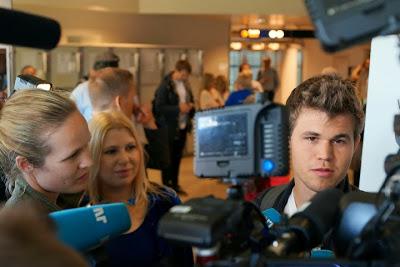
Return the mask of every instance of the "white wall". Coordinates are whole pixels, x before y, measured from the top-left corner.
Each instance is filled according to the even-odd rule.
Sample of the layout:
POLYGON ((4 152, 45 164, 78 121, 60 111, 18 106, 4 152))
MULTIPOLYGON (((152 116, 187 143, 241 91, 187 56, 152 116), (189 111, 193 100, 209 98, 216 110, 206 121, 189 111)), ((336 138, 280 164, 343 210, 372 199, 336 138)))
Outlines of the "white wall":
POLYGON ((360 189, 367 191, 377 191, 381 185, 385 176, 384 167, 384 159, 390 153, 396 153, 399 148, 395 141, 395 137, 393 129, 393 119, 395 114, 400 112, 396 101, 400 100, 400 60, 399 58, 400 50, 397 36, 374 38, 372 43, 370 67, 367 105, 365 130, 360 182, 360 189))
POLYGON ((227 75, 228 69, 221 68, 221 64, 228 62, 230 38, 230 17, 221 15, 220 16, 196 15, 141 15, 122 13, 115 13, 92 11, 85 10, 28 5, 15 5, 15 8, 21 10, 53 18, 61 23, 62 31, 61 43, 66 43, 72 39, 87 43, 137 43, 159 45, 170 45, 179 46, 185 48, 196 48, 204 50, 204 70, 213 73, 227 75))
POLYGON ((320 74, 323 68, 330 66, 336 68, 343 77, 347 77, 347 72, 349 67, 353 67, 361 63, 368 56, 369 48, 369 43, 352 47, 335 53, 328 53, 323 50, 320 43, 317 39, 304 39, 303 50, 304 61, 303 66, 303 81, 313 76, 320 74))
POLYGON ((348 72, 349 68, 354 67, 364 61, 364 60, 369 54, 370 47, 369 43, 361 45, 355 46, 351 48, 334 53, 328 53, 323 50, 318 40, 314 39, 304 39, 301 45, 290 45, 284 52, 280 72, 281 86, 277 92, 275 100, 280 103, 285 103, 292 90, 297 86, 297 72, 296 68, 297 56, 297 50, 302 48, 303 56, 303 81, 313 76, 320 74, 323 68, 330 66, 335 68, 342 77, 348 77, 348 72))
POLYGON ((287 49, 283 53, 280 71, 281 74, 280 79, 280 87, 276 94, 275 101, 280 103, 285 104, 287 99, 291 92, 297 85, 297 55, 299 47, 296 46, 292 46, 287 49))

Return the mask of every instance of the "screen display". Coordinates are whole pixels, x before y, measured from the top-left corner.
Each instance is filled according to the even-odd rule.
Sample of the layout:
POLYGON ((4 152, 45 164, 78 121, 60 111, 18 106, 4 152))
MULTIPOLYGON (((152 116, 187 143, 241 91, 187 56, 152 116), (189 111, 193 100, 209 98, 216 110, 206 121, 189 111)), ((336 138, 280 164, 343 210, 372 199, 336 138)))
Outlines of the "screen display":
POLYGON ((247 129, 247 116, 245 112, 244 114, 233 114, 199 117, 197 123, 196 133, 198 145, 198 155, 200 158, 215 157, 240 157, 247 156, 248 152, 247 129))

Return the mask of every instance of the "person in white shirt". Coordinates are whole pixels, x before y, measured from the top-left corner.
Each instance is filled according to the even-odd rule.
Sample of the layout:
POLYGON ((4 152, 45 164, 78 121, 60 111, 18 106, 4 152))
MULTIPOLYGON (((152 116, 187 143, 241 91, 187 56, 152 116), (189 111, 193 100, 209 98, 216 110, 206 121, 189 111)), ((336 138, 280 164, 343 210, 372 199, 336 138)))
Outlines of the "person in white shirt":
MULTIPOLYGON (((93 110, 91 100, 89 94, 89 89, 88 87, 89 81, 84 81, 76 86, 76 87, 71 93, 70 97, 76 104, 79 110, 84 117, 87 122, 92 118, 92 114, 93 110)), ((104 53, 97 56, 92 70, 90 70, 89 77, 95 75, 98 70, 108 67, 113 67, 117 68, 119 65, 119 57, 110 51, 104 53)))

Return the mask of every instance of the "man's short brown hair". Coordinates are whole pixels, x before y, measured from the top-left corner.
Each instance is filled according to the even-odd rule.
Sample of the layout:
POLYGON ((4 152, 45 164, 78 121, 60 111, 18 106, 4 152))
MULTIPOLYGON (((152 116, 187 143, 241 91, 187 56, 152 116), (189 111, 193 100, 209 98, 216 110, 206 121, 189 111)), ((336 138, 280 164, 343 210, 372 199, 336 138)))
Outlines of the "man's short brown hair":
POLYGON ((188 72, 190 74, 192 72, 192 68, 190 64, 187 60, 178 60, 175 65, 175 70, 180 71, 184 70, 188 72))
POLYGON ((89 93, 92 105, 94 109, 98 110, 102 110, 106 109, 108 105, 110 105, 114 98, 118 96, 126 96, 130 93, 131 88, 134 84, 134 78, 132 74, 127 70, 117 68, 108 67, 97 71, 95 75, 90 79, 89 84, 89 93))
POLYGON ((289 114, 289 122, 290 132, 292 133, 297 119, 300 113, 303 108, 309 108, 319 110, 325 112, 330 118, 343 114, 350 114, 354 120, 354 137, 356 137, 362 132, 364 125, 364 113, 360 102, 356 95, 354 85, 348 80, 343 79, 336 75, 331 74, 329 75, 322 75, 313 77, 305 81, 293 90, 286 103, 289 114))

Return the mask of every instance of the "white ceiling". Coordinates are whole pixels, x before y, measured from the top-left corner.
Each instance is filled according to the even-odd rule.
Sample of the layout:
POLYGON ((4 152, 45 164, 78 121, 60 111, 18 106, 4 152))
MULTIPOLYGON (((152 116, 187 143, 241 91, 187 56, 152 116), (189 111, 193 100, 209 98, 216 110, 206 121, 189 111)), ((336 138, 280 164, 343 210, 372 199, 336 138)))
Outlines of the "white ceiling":
POLYGON ((231 15, 231 31, 237 31, 246 27, 267 28, 306 29, 312 28, 303 0, 70 0, 66 1, 42 0, 12 0, 14 8, 28 11, 30 6, 41 7, 46 7, 88 10, 103 12, 142 14, 161 14, 165 15, 169 14, 214 15, 231 15))
POLYGON ((307 12, 304 5, 303 0, 70 0, 66 1, 42 0, 12 0, 14 6, 30 5, 65 8, 72 8, 96 10, 110 12, 138 13, 145 14, 213 14, 213 15, 220 14, 279 14, 301 16, 305 16, 307 12))

